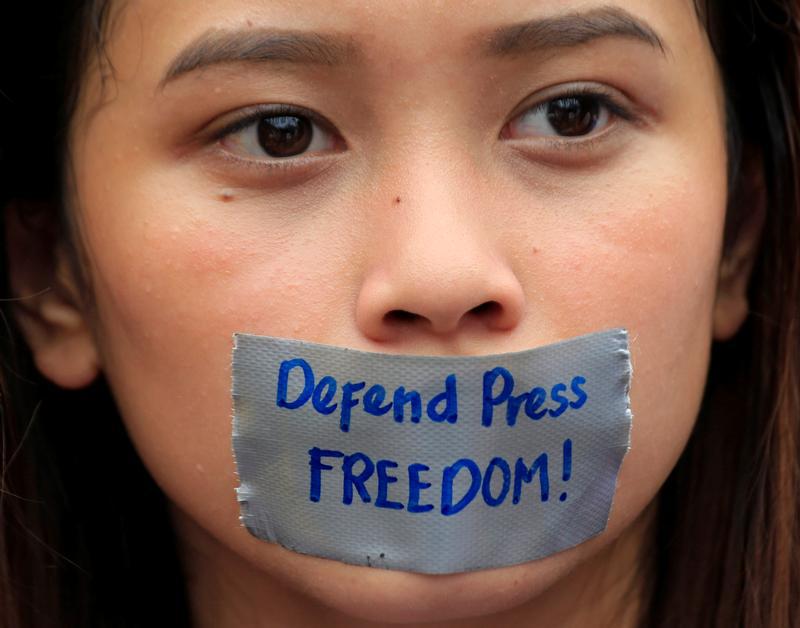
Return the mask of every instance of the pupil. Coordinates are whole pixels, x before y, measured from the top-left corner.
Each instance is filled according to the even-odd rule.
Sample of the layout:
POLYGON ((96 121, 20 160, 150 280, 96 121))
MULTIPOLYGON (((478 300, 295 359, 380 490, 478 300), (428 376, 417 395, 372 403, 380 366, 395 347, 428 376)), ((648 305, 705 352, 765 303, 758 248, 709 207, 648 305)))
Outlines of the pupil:
POLYGON ((579 136, 588 134, 595 128, 600 114, 600 104, 596 99, 578 96, 555 99, 548 104, 547 115, 549 123, 558 134, 564 136, 579 136))
POLYGON ((257 131, 259 144, 268 155, 275 157, 287 157, 296 155, 307 149, 312 139, 312 126, 308 118, 290 115, 282 115, 262 118, 259 122, 257 131))

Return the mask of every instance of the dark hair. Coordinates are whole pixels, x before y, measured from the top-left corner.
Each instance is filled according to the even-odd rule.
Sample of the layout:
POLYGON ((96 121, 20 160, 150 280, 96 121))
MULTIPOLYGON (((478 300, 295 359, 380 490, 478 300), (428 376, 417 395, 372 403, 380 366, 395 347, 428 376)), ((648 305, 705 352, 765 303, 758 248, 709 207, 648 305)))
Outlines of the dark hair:
MULTIPOLYGON (((800 137, 800 6, 793 0, 707 0, 698 4, 723 75, 728 105, 730 191, 727 236, 730 242, 746 219, 747 204, 737 202, 754 179, 762 179, 767 209, 762 243, 750 287, 751 315, 735 339, 714 347, 704 402, 691 440, 658 497, 654 552, 646 566, 649 586, 642 624, 651 627, 786 628, 800 624, 800 417, 800 202, 798 144, 800 137)), ((0 295, 5 327, 0 336, 0 411, 0 628, 36 626, 134 626, 190 624, 185 587, 164 497, 136 455, 103 381, 81 392, 63 392, 38 377, 11 315, 13 304, 6 267, 0 268, 0 295)), ((64 16, 16 6, 28 15, 4 15, 0 23, 36 35, 36 43, 22 49, 20 36, 0 37, 5 59, 21 59, 0 82, 0 174, 0 207, 12 199, 42 200, 43 204, 26 203, 30 215, 36 207, 50 216, 43 222, 24 216, 52 245, 68 236, 67 214, 62 211, 65 131, 80 89, 80 77, 91 62, 107 70, 103 49, 111 0, 64 1, 64 16)))
MULTIPOLYGON (((0 297, 3 325, 0 335, 0 555, 0 628, 89 627, 190 626, 190 620, 183 578, 164 496, 142 464, 127 435, 106 384, 102 380, 79 392, 61 390, 39 377, 15 324, 4 248, 0 264, 0 297)), ((25 39, 12 33, 0 38, 4 59, 20 58, 21 62, 5 69, 0 86, 0 169, 4 177, 0 186, 0 208, 12 200, 40 201, 15 208, 30 228, 39 229, 45 252, 59 241, 69 241, 69 219, 64 206, 65 130, 77 100, 81 74, 102 50, 110 4, 109 0, 69 1, 53 12, 44 11, 37 3, 6 3, 0 23, 31 36, 27 48, 20 48, 25 39)))
MULTIPOLYGON (((800 4, 793 0, 749 1, 706 2, 709 31, 722 73, 729 104, 732 140, 746 162, 760 163, 767 210, 759 256, 750 282, 749 297, 751 312, 744 327, 732 341, 714 346, 704 401, 692 438, 660 494, 653 593, 648 626, 707 626, 786 627, 800 625, 800 393, 800 160, 800 4)), ((728 212, 728 239, 735 237, 749 207, 738 202, 740 197, 753 198, 743 189, 752 173, 745 167, 732 183, 728 212)))

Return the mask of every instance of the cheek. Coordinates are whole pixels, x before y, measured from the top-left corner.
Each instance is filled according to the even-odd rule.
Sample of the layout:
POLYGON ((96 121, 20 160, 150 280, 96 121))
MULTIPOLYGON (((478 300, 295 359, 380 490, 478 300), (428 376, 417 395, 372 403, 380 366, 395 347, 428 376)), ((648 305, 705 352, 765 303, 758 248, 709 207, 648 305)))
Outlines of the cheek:
POLYGON ((113 207, 115 211, 86 220, 100 330, 99 339, 104 369, 130 434, 149 469, 168 495, 200 519, 239 528, 234 489, 237 484, 231 450, 230 368, 233 333, 237 331, 327 341, 352 335, 347 316, 331 314, 350 311, 358 266, 346 240, 328 237, 334 227, 317 218, 308 222, 301 237, 286 238, 288 220, 269 219, 263 207, 220 202, 211 195, 207 196, 159 197, 153 189, 181 189, 180 180, 156 186, 139 185, 126 196, 88 198, 87 207, 113 207))
POLYGON ((616 325, 629 329, 633 370, 631 401, 633 414, 632 445, 619 479, 613 522, 628 522, 651 499, 676 462, 693 427, 705 385, 711 341, 712 318, 726 204, 724 168, 696 168, 695 172, 686 171, 686 165, 672 164, 669 178, 661 172, 640 171, 619 179, 613 189, 591 184, 592 193, 574 195, 554 213, 560 222, 556 237, 536 237, 535 252, 528 251, 529 269, 522 271, 533 288, 531 308, 536 308, 554 338, 569 337, 616 325), (574 208, 587 208, 578 217, 574 208))

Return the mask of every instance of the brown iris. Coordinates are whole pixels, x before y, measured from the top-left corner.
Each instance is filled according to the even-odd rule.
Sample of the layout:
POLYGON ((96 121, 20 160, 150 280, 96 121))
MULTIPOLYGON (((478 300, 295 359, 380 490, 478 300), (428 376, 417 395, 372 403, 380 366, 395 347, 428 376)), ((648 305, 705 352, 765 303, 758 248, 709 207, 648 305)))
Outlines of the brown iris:
POLYGON ((307 118, 293 115, 263 117, 258 123, 257 131, 259 144, 267 154, 273 157, 290 157, 301 153, 307 149, 311 143, 313 135, 312 124, 307 118))
POLYGON ((600 104, 597 99, 581 96, 572 96, 555 99, 548 103, 547 110, 548 121, 552 127, 560 136, 580 136, 589 134, 594 130, 600 115, 600 104))

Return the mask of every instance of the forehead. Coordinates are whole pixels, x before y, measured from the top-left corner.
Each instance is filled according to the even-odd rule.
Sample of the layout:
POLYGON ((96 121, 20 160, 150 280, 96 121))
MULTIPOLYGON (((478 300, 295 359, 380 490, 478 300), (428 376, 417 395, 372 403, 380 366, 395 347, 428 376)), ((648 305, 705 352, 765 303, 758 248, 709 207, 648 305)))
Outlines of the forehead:
POLYGON ((569 18, 598 15, 589 29, 610 16, 623 14, 635 22, 628 30, 642 27, 658 39, 681 46, 701 30, 693 0, 612 0, 497 0, 490 2, 475 0, 409 0, 399 1, 339 0, 335 3, 316 0, 211 0, 190 3, 185 0, 134 0, 114 4, 108 41, 109 55, 121 75, 142 71, 169 71, 191 45, 214 31, 231 31, 239 33, 266 28, 277 31, 296 30, 335 37, 341 51, 365 53, 357 60, 384 62, 389 60, 411 64, 427 63, 443 58, 466 58, 489 43, 503 30, 538 21, 561 22, 561 31, 576 31, 586 27, 569 18))

